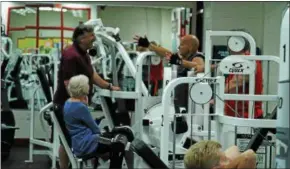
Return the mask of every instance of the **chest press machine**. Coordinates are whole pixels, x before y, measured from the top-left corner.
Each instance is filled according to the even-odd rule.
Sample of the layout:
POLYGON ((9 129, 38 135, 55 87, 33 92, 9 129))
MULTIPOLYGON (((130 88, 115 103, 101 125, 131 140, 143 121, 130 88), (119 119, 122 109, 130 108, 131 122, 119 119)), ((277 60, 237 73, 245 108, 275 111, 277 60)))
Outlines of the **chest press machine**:
MULTIPOLYGON (((261 56, 255 56, 256 48, 254 39, 248 34, 244 32, 216 31, 207 31, 206 38, 206 67, 204 72, 210 72, 210 68, 212 38, 218 36, 237 36, 245 38, 250 42, 251 49, 251 55, 246 57, 242 55, 238 56, 230 56, 220 62, 219 67, 222 74, 250 75, 249 90, 249 94, 224 94, 224 88, 225 80, 224 76, 209 77, 209 73, 206 73, 201 77, 180 78, 170 81, 164 89, 161 105, 155 105, 148 109, 145 108, 147 97, 143 94, 139 94, 139 99, 145 100, 136 103, 138 108, 142 107, 141 111, 136 111, 134 115, 135 122, 132 126, 137 135, 147 142, 145 143, 159 147, 160 157, 168 165, 168 158, 169 154, 185 153, 186 149, 185 145, 188 141, 192 143, 192 136, 195 136, 196 140, 203 139, 209 139, 213 138, 221 142, 225 149, 227 146, 224 136, 225 130, 232 130, 228 125, 244 127, 250 127, 264 129, 276 128, 276 119, 253 119, 253 109, 254 101, 279 101, 279 95, 255 95, 254 91, 255 87, 255 78, 254 74, 255 68, 255 61, 261 60, 264 61, 271 61, 280 64, 281 60, 276 56, 263 55, 261 56), (192 131, 187 131, 180 136, 173 131, 176 125, 169 122, 176 120, 174 107, 171 100, 171 94, 176 86, 185 83, 192 84, 190 90, 190 95, 193 102, 203 104, 203 113, 192 112, 179 116, 187 116, 187 123, 190 124, 195 118, 190 116, 204 116, 202 126, 194 125, 190 127, 192 131), (249 119, 242 119, 234 117, 229 117, 224 115, 224 100, 245 100, 249 101, 249 119), (216 101, 215 108, 216 112, 212 115, 214 120, 210 120, 209 109, 209 101, 213 95, 216 101), (238 61, 244 69, 232 67, 238 61), (210 88, 209 84, 214 84, 217 86, 215 92, 210 88), (140 123, 140 119, 143 119, 143 124, 140 123)), ((153 55, 155 53, 146 52, 139 55, 136 63, 137 73, 135 77, 136 81, 136 93, 142 93, 143 89, 142 78, 142 68, 143 60, 146 56, 153 55)), ((248 147, 255 150, 262 144, 252 144, 258 141, 257 137, 253 137, 248 147)), ((111 96, 117 96, 117 93, 112 92, 111 96)), ((109 92, 105 95, 109 98, 109 92)), ((166 72, 171 69, 165 68, 166 72)), ((108 122, 113 120, 107 118, 108 122)), ((103 106, 105 111, 107 106, 103 106)), ((256 135, 261 135, 261 133, 256 133, 256 135)), ((265 137, 267 133, 262 135, 265 137)))
MULTIPOLYGON (((226 130, 233 130, 228 126, 250 127, 258 129, 247 147, 256 150, 261 144, 261 137, 263 139, 272 128, 277 130, 276 138, 276 164, 278 168, 289 167, 289 153, 287 153, 289 149, 288 145, 289 135, 289 106, 282 103, 285 100, 289 101, 289 67, 285 64, 289 65, 289 51, 285 51, 289 44, 289 39, 284 37, 289 37, 289 7, 283 18, 281 30, 281 40, 280 57, 267 55, 255 56, 255 50, 256 48, 254 39, 248 34, 244 32, 216 31, 206 31, 206 45, 205 74, 203 78, 194 77, 173 79, 165 88, 162 98, 162 110, 161 108, 162 117, 160 149, 160 158, 165 162, 163 163, 168 164, 168 155, 171 149, 166 143, 170 143, 171 134, 170 123, 172 119, 170 108, 168 105, 171 103, 170 96, 176 86, 183 83, 194 83, 190 91, 191 98, 193 99, 193 102, 197 103, 203 100, 204 104, 204 113, 199 115, 204 116, 205 122, 208 121, 208 140, 212 137, 217 140, 222 144, 224 149, 230 146, 224 143, 231 138, 229 138, 225 135, 226 130), (210 61, 212 58, 211 54, 212 44, 212 38, 217 36, 237 36, 245 38, 249 41, 251 48, 251 55, 246 57, 242 55, 229 56, 219 64, 219 68, 222 74, 227 74, 232 73, 240 75, 250 75, 249 85, 250 87, 249 94, 225 94, 224 91, 225 80, 224 76, 210 77, 209 74, 211 66, 210 61), (274 95, 265 94, 261 95, 256 95, 254 91, 255 81, 255 62, 256 60, 271 61, 280 65, 279 88, 278 94, 274 95), (230 100, 249 101, 249 115, 248 119, 224 116, 224 100, 230 100), (254 119, 253 110, 254 101, 272 101, 278 103, 277 120, 275 118, 275 110, 269 119, 254 119), (208 102, 212 95, 215 100, 215 111, 212 123, 209 119, 209 106, 208 102), (206 87, 212 83, 218 84, 215 92, 204 92, 203 88, 210 89, 210 87, 206 87), (234 67, 238 63, 240 64, 240 68, 234 67), (211 135, 211 129, 214 129, 214 135, 211 135), (192 89, 197 89, 203 93, 200 93, 192 89)), ((186 115, 188 119, 192 115, 191 113, 186 115)), ((173 146, 173 153, 177 152, 173 146)), ((205 123, 203 127, 207 127, 205 123)), ((198 115, 195 111, 195 115, 198 115)))

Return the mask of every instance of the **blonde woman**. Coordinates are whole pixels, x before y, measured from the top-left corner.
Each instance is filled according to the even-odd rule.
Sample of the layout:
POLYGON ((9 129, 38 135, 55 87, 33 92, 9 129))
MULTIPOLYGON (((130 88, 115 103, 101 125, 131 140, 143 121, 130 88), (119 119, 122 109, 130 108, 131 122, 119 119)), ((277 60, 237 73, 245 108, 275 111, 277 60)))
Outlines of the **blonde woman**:
POLYGON ((188 169, 255 169, 256 167, 256 157, 255 153, 251 150, 248 150, 242 153, 241 154, 238 148, 239 147, 233 146, 231 147, 224 152, 220 149, 222 148, 221 144, 215 141, 209 140, 205 140, 197 143, 191 146, 185 155, 184 160, 185 168, 188 169))

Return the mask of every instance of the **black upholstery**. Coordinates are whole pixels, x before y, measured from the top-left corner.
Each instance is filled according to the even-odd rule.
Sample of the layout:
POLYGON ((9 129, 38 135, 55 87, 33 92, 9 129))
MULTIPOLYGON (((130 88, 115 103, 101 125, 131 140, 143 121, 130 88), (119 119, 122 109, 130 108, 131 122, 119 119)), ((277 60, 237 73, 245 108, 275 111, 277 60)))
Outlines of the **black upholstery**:
POLYGON ((140 156, 147 164, 150 168, 155 169, 168 169, 168 167, 147 145, 141 140, 137 139, 136 139, 131 143, 131 146, 133 146, 134 152, 140 156))
POLYGON ((104 97, 106 102, 109 109, 109 112, 112 118, 112 119, 114 126, 120 126, 121 124, 124 125, 129 125, 130 127, 131 120, 128 112, 121 112, 118 108, 118 104, 120 103, 113 103, 111 99, 112 98, 106 97, 104 97))
POLYGON ((39 79, 40 81, 41 86, 44 92, 46 99, 48 103, 52 101, 52 98, 49 85, 49 81, 46 74, 46 70, 44 66, 39 66, 36 71, 39 79))
MULTIPOLYGON (((16 64, 15 64, 13 69, 10 73, 10 75, 11 79, 8 79, 14 82, 14 87, 12 89, 11 93, 11 97, 16 97, 17 99, 18 100, 11 101, 9 102, 9 106, 14 109, 27 109, 28 107, 27 103, 24 99, 23 95, 22 90, 20 79, 19 77, 21 69, 21 63, 23 58, 19 56, 14 56, 17 57, 16 64)), ((8 74, 7 75, 8 77, 8 74)))
POLYGON ((46 73, 49 84, 49 86, 53 88, 54 84, 53 78, 54 78, 52 73, 51 72, 53 69, 52 65, 48 65, 44 67, 46 68, 46 73))
MULTIPOLYGON (((271 132, 275 134, 276 133, 276 129, 268 128, 258 128, 255 133, 253 137, 251 139, 246 148, 246 150, 251 149, 256 152, 262 144, 264 139, 264 137, 265 139, 267 135, 270 131, 271 132)), ((276 107, 271 114, 267 117, 264 118, 266 119, 276 119, 277 117, 277 105, 276 107)))
POLYGON ((1 65, 1 79, 2 77, 3 76, 9 61, 9 59, 4 59, 1 65))

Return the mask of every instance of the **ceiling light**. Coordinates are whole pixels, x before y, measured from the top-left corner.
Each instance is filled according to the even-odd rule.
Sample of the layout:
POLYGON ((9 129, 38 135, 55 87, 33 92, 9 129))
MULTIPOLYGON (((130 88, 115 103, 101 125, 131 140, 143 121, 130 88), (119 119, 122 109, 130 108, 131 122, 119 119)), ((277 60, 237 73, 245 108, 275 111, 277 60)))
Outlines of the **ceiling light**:
POLYGON ((25 7, 27 8, 25 8, 27 13, 36 13, 36 10, 35 10, 31 8, 25 7))
POLYGON ((60 12, 61 10, 61 8, 53 8, 53 11, 60 12))
POLYGON ((39 7, 39 10, 44 11, 51 11, 54 10, 50 7, 39 7))

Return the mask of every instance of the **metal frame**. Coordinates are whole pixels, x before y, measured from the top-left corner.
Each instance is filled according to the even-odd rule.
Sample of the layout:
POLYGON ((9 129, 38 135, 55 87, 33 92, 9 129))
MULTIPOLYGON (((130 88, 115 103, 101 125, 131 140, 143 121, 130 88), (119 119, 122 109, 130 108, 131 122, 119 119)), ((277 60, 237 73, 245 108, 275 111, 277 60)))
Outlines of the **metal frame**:
POLYGON ((12 52, 12 48, 13 44, 12 39, 8 37, 1 36, 1 44, 2 48, 1 46, 1 51, 4 55, 4 56, 9 58, 9 55, 13 54, 11 53, 7 53, 3 47, 5 47, 6 43, 9 43, 9 52, 12 52))
MULTIPOLYGON (((216 122, 215 126, 215 135, 217 140, 220 141, 223 146, 222 137, 223 137, 223 126, 227 124, 233 125, 234 124, 235 126, 245 126, 246 127, 276 128, 276 120, 252 119, 252 111, 249 113, 249 119, 237 118, 236 117, 229 117, 224 115, 224 104, 222 100, 249 100, 249 102, 260 101, 278 101, 279 98, 278 95, 256 95, 254 94, 254 86, 253 86, 254 83, 251 83, 254 81, 254 75, 250 76, 250 93, 248 95, 240 95, 240 94, 226 94, 224 93, 225 79, 223 76, 219 76, 214 78, 209 77, 208 75, 210 71, 210 61, 212 58, 211 57, 211 36, 242 36, 246 38, 250 41, 251 49, 256 49, 254 39, 250 35, 243 32, 217 31, 207 31, 206 35, 207 45, 206 44, 205 75, 203 79, 217 79, 218 86, 216 90, 218 96, 221 98, 222 100, 216 99, 216 104, 215 103, 216 113, 214 114, 214 120, 216 122)), ((168 160, 169 151, 169 105, 171 101, 171 94, 174 91, 174 89, 178 84, 189 84, 198 82, 195 80, 200 79, 197 77, 183 77, 183 78, 175 79, 169 82, 166 87, 164 88, 163 95, 162 94, 163 126, 161 126, 160 157, 167 165, 169 164, 168 160)), ((279 64, 280 61, 278 57, 275 56, 255 56, 255 50, 251 51, 251 55, 249 57, 243 57, 245 60, 270 60, 279 64)), ((208 118, 209 104, 204 105, 204 115, 208 118)), ((252 104, 249 104, 249 110, 252 104)), ((204 124, 204 127, 208 125, 204 124)))
MULTIPOLYGON (((34 138, 34 132, 35 124, 34 119, 35 115, 34 106, 33 107, 32 105, 30 116, 30 127, 29 146, 29 159, 24 161, 27 163, 33 163, 33 155, 48 155, 52 160, 52 168, 55 168, 56 166, 57 157, 58 153, 57 146, 59 144, 55 144, 58 142, 58 136, 57 132, 54 132, 53 138, 53 142, 49 142, 49 135, 46 139, 46 141, 44 141, 34 138), (35 150, 34 145, 42 146, 47 148, 50 150, 35 150)), ((53 103, 50 103, 45 106, 39 111, 39 116, 41 119, 41 125, 45 132, 47 132, 46 128, 44 126, 42 118, 43 117, 43 113, 45 112, 53 106, 53 103)), ((31 102, 34 105, 34 97, 38 89, 39 91, 40 87, 39 85, 35 90, 33 94, 33 96, 31 102)), ((56 127, 54 124, 54 129, 55 131, 56 127)))
MULTIPOLYGON (((207 33, 206 34, 205 43, 206 41, 205 48, 205 74, 208 74, 210 71, 210 60, 213 59, 212 56, 212 39, 213 37, 224 36, 226 37, 231 36, 237 36, 244 37, 249 42, 250 46, 250 54, 252 55, 256 55, 256 44, 254 38, 249 34, 245 32, 237 31, 214 31, 209 30, 205 32, 207 33)), ((256 75, 252 74, 248 76, 250 77, 249 89, 249 94, 254 94, 255 92, 255 76, 256 75)), ((252 117, 253 113, 253 110, 250 108, 252 108, 254 104, 253 101, 250 101, 249 104, 249 111, 248 109, 249 114, 249 118, 252 117)), ((206 76, 209 77, 209 75, 206 76)), ((205 109, 208 110, 208 108, 205 109)))

